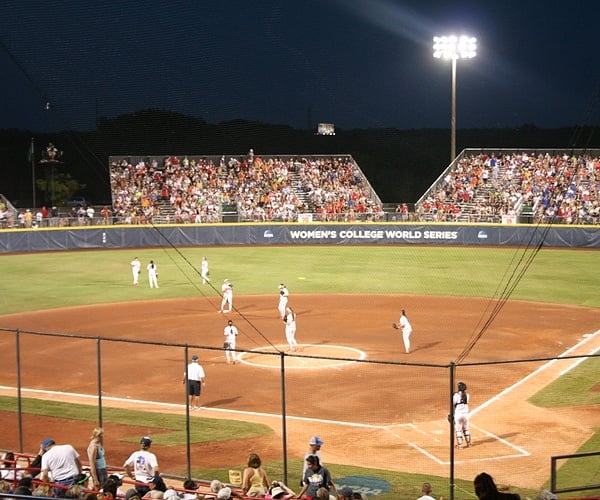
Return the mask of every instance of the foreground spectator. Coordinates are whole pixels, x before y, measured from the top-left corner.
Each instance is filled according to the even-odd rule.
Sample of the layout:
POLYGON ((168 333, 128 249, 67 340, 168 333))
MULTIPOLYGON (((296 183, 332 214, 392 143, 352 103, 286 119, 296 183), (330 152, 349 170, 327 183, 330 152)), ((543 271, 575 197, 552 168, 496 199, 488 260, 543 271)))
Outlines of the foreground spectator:
POLYGON ((149 483, 154 477, 159 475, 159 468, 157 459, 155 454, 149 451, 152 443, 151 438, 145 436, 140 439, 140 450, 133 452, 125 462, 124 465, 127 476, 136 481, 135 489, 137 490, 139 496, 142 497, 150 490, 149 483))
POLYGON ((69 444, 61 445, 57 445, 52 438, 48 438, 43 441, 42 446, 43 454, 41 460, 41 480, 48 483, 51 476, 53 483, 67 488, 55 487, 54 492, 55 496, 60 497, 64 497, 66 491, 69 487, 74 485, 79 475, 82 471, 82 466, 79 457, 79 453, 69 444))

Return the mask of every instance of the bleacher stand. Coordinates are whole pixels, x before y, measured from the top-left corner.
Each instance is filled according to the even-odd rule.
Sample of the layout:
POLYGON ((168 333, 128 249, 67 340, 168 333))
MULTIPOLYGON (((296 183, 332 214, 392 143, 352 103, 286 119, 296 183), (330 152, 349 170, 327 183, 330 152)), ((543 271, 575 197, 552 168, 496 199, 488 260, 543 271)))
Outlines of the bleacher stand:
POLYGON ((234 207, 240 222, 295 222, 300 214, 310 214, 319 220, 336 220, 340 221, 377 220, 382 214, 381 203, 352 156, 320 157, 261 157, 255 154, 239 158, 233 157, 186 157, 170 156, 160 159, 150 157, 133 159, 128 158, 111 160, 110 176, 114 215, 121 224, 159 223, 209 223, 222 221, 224 207, 234 207))
POLYGON ((416 209, 422 221, 451 222, 504 222, 508 220, 539 223, 584 224, 600 224, 600 204, 598 194, 600 187, 600 156, 583 153, 577 154, 563 152, 558 154, 542 153, 529 153, 525 151, 495 154, 463 152, 417 204, 416 209))

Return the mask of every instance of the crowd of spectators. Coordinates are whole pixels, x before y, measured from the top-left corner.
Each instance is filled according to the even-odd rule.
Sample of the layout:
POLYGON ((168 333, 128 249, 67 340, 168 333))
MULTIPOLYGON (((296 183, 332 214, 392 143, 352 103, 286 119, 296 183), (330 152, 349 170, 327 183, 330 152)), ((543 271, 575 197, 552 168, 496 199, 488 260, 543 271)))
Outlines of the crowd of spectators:
MULTIPOLYGON (((11 211, 0 200, 0 223, 2 227, 28 228, 100 224, 191 223, 221 223, 228 212, 241 222, 337 221, 342 222, 387 220, 381 205, 360 169, 350 156, 278 157, 259 157, 251 151, 242 157, 150 157, 131 161, 128 157, 113 161, 109 170, 113 206, 96 211, 90 206, 72 207, 69 213, 59 213, 56 207, 11 211)), ((444 176, 415 207, 412 214, 405 204, 398 205, 392 220, 426 222, 491 222, 516 221, 525 213, 535 223, 600 224, 600 157, 586 154, 531 154, 524 152, 462 154, 444 176)))
POLYGON ((120 223, 133 224, 150 222, 203 223, 220 222, 224 206, 234 207, 241 221, 264 222, 270 221, 287 222, 297 221, 299 214, 312 213, 320 220, 342 220, 373 219, 382 213, 380 204, 374 201, 368 183, 351 157, 282 158, 256 156, 252 153, 241 158, 209 157, 188 158, 166 157, 159 162, 156 158, 132 162, 128 159, 115 160, 111 166, 111 187, 113 198, 113 214, 120 223))
POLYGON ((530 154, 524 152, 499 154, 466 154, 459 159, 416 209, 422 220, 444 221, 501 222, 506 216, 515 218, 524 213, 530 214, 534 223, 595 224, 600 223, 600 203, 598 195, 600 188, 600 156, 561 154, 552 155, 548 153, 530 154))

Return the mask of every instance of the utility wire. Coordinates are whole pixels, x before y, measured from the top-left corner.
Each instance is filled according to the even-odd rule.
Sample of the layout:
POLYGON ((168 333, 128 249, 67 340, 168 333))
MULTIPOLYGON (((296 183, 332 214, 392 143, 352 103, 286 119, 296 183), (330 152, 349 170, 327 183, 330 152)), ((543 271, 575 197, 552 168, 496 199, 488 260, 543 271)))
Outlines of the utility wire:
MULTIPOLYGON (((239 317, 270 346, 277 352, 279 353, 282 351, 274 345, 271 341, 252 321, 252 320, 241 311, 234 306, 231 307, 239 317)), ((151 226, 157 232, 161 239, 165 241, 167 245, 175 251, 188 266, 194 270, 195 274, 201 277, 201 274, 192 263, 171 241, 157 226, 152 223, 151 226)), ((200 288, 197 283, 197 280, 192 280, 170 254, 169 257, 173 262, 177 266, 188 280, 202 295, 207 296, 200 288)), ((240 328, 237 330, 257 346, 261 346, 254 337, 251 336, 246 333, 240 328)), ((214 291, 214 293, 222 299, 223 297, 221 291, 216 288, 210 280, 207 285, 214 291)), ((165 250, 165 245, 160 246, 165 250)))

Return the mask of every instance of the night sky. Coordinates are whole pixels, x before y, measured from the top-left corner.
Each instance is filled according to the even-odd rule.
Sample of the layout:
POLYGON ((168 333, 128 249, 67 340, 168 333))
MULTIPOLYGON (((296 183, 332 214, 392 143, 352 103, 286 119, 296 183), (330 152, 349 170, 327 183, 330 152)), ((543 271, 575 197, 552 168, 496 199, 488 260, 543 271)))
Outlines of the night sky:
POLYGON ((0 127, 44 132, 94 129, 97 116, 113 117, 149 108, 175 111, 216 123, 239 118, 303 128, 327 121, 342 129, 392 127, 401 129, 450 127, 451 64, 431 56, 434 35, 467 34, 478 38, 478 53, 475 59, 457 61, 457 128, 514 127, 529 123, 546 128, 599 124, 600 58, 597 40, 600 1, 592 0, 571 1, 513 0, 448 1, 444 0, 158 0, 145 2, 138 0, 56 0, 4 0, 0 7, 0 127))

